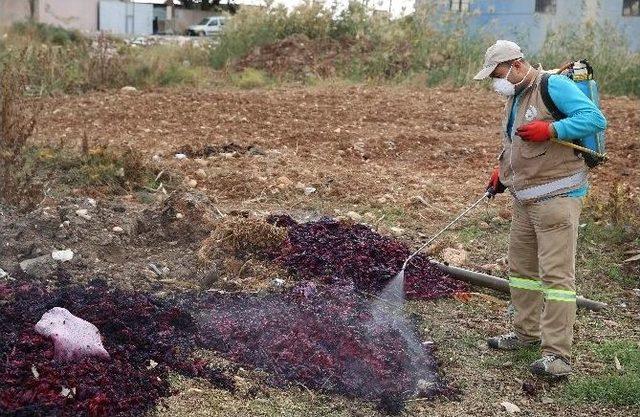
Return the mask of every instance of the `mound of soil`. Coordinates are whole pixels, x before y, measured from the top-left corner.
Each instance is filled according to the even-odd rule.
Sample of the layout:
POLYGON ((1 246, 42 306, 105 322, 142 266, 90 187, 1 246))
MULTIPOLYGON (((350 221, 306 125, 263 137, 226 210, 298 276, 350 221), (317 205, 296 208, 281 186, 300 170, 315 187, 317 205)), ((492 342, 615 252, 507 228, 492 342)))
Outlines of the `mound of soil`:
POLYGON ((240 71, 246 68, 254 68, 263 70, 273 76, 277 77, 292 76, 296 79, 303 79, 310 75, 325 77, 335 76, 336 70, 336 64, 339 59, 348 59, 351 47, 350 42, 346 40, 340 42, 332 39, 309 39, 305 34, 296 34, 272 44, 268 44, 257 48, 235 64, 235 69, 240 71))

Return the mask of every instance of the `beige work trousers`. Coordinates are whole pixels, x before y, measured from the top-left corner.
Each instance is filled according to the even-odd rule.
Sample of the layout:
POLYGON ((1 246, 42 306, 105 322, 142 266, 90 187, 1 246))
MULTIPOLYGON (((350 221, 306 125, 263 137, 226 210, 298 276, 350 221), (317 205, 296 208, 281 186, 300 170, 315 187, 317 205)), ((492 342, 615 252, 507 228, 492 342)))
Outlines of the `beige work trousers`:
POLYGON ((537 202, 522 203, 514 199, 514 205, 509 239, 508 260, 510 271, 510 287, 512 304, 515 308, 514 329, 519 338, 524 341, 541 341, 542 355, 553 354, 570 361, 576 310, 575 275, 575 261, 579 218, 582 207, 582 198, 557 197, 537 202))

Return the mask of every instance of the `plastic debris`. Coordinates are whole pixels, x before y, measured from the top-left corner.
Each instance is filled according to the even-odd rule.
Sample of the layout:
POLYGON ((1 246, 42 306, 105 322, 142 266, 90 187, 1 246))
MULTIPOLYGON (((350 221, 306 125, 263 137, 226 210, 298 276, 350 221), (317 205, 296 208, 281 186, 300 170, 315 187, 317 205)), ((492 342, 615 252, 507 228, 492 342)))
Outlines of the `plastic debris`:
POLYGON ((53 340, 54 344, 54 359, 64 361, 71 361, 85 356, 101 358, 109 358, 109 355, 103 346, 100 334, 97 328, 91 323, 75 316, 65 308, 55 307, 45 313, 35 326, 36 332, 53 340))

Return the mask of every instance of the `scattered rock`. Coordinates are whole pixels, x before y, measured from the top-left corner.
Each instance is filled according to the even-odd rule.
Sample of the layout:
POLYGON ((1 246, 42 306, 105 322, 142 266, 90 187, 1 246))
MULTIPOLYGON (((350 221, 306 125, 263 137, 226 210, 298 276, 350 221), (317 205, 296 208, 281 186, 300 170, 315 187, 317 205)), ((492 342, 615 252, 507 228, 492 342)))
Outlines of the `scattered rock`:
POLYGON ((410 198, 410 204, 414 205, 415 206, 419 206, 421 205, 428 206, 428 202, 421 196, 414 196, 410 198))
POLYGON ((480 269, 485 270, 483 271, 490 272, 502 270, 501 269, 499 265, 495 263, 490 263, 492 264, 485 264, 480 267, 480 269))
POLYGON ((304 188, 303 191, 305 195, 309 195, 315 193, 317 191, 315 187, 309 186, 304 188))
POLYGON ((178 219, 183 219, 184 217, 184 215, 183 214, 178 212, 177 214, 176 212, 175 218, 178 219))
POLYGON ((484 221, 480 221, 479 223, 478 221, 478 228, 481 230, 487 230, 491 228, 490 224, 484 221))
POLYGON ((116 226, 112 228, 112 231, 115 233, 121 234, 124 233, 124 229, 123 228, 119 226, 116 226))
POLYGON ((496 216, 491 219, 491 222, 497 225, 499 225, 503 224, 507 222, 508 221, 503 218, 498 216, 496 216))
POLYGON ((247 151, 247 154, 253 156, 262 156, 266 155, 266 152, 261 147, 254 145, 251 145, 247 151))
POLYGON ((164 266, 160 267, 155 264, 151 263, 149 263, 148 268, 156 274, 156 276, 161 277, 167 276, 169 274, 170 270, 168 267, 164 266))
POLYGON ((76 215, 77 215, 82 218, 87 220, 91 220, 92 217, 88 214, 88 209, 80 209, 76 210, 76 215))
POLYGON ((207 174, 205 170, 201 168, 196 171, 196 175, 201 178, 207 178, 207 174))
POLYGON ((280 278, 275 278, 273 281, 274 285, 278 287, 284 286, 285 282, 286 281, 280 278))
POLYGON ((503 406, 508 413, 511 414, 519 413, 521 412, 520 408, 516 405, 512 403, 507 401, 503 401, 502 403, 501 401, 501 406, 503 406))
POLYGON ((26 274, 32 277, 41 279, 45 278, 54 272, 57 268, 57 264, 55 260, 49 255, 45 255, 39 257, 25 260, 20 263, 20 269, 26 274))
POLYGON ((398 227, 397 227, 393 226, 395 227, 390 227, 391 232, 395 235, 397 236, 401 236, 405 233, 405 229, 398 227))
POLYGON ((198 183, 197 180, 193 179, 189 179, 187 183, 189 187, 193 188, 197 187, 198 183))
POLYGON ((136 87, 130 86, 123 86, 120 91, 124 93, 131 93, 136 92, 138 91, 136 87))
POLYGON ((287 177, 285 176, 281 176, 276 180, 277 184, 277 187, 282 189, 291 187, 293 185, 293 181, 287 177))
POLYGON ((74 256, 74 252, 69 249, 65 249, 67 250, 63 250, 53 251, 51 255, 52 258, 57 261, 64 262, 72 260, 74 256))
POLYGON ((365 212, 363 216, 366 221, 370 223, 374 222, 376 220, 376 216, 371 212, 365 212))
POLYGON ((354 211, 350 211, 346 213, 346 216, 355 222, 357 222, 358 223, 363 221, 363 220, 362 216, 358 213, 354 211))
POLYGON ((161 161, 161 157, 160 156, 156 154, 157 155, 153 155, 152 160, 153 162, 157 162, 156 163, 161 161))
POLYGON ((614 365, 616 370, 618 371, 622 371, 623 369, 623 367, 620 362, 617 356, 614 356, 614 365))
POLYGON ((180 160, 184 160, 188 158, 187 155, 186 155, 182 153, 176 153, 174 157, 175 159, 180 160))
POLYGON ((442 251, 442 257, 445 262, 450 264, 457 265, 463 265, 467 262, 468 254, 464 249, 447 248, 442 251))
POLYGON ((541 402, 544 404, 551 404, 555 402, 554 400, 548 397, 542 397, 541 402))
POLYGON ((9 276, 9 274, 2 269, 0 267, 0 279, 3 279, 9 276))

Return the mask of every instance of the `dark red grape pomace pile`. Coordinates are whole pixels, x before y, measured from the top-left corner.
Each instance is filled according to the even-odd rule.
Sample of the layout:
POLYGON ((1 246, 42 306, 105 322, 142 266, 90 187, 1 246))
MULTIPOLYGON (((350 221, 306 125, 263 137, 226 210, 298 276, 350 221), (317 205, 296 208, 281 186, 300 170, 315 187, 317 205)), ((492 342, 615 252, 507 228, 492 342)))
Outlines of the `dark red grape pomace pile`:
MULTIPOLYGON (((344 223, 330 218, 323 218, 316 222, 298 223, 287 215, 275 215, 268 218, 270 223, 288 228, 288 237, 283 247, 276 256, 275 261, 288 268, 300 277, 319 278, 327 283, 353 283, 356 289, 368 293, 378 293, 400 270, 404 262, 411 253, 407 245, 398 240, 378 234, 365 225, 344 223)), ((406 269, 404 288, 407 299, 435 299, 449 296, 467 290, 466 284, 453 279, 423 256, 417 254, 406 269)))
MULTIPOLYGON (((209 380, 217 387, 233 391, 234 387, 229 371, 218 369, 191 357, 195 349, 210 349, 239 364, 268 371, 271 383, 280 386, 292 384, 377 402, 387 412, 398 412, 409 397, 444 395, 452 393, 439 376, 431 345, 411 346, 407 336, 392 326, 381 325, 372 320, 371 301, 362 293, 377 293, 397 272, 410 250, 402 243, 380 235, 365 227, 328 220, 299 224, 284 216, 270 218, 270 222, 288 227, 288 237, 282 247, 273 249, 267 256, 300 278, 298 286, 278 294, 185 294, 160 300, 143 293, 127 292, 109 287, 104 281, 96 280, 85 286, 62 285, 51 291, 37 281, 0 282, 0 416, 140 416, 153 409, 159 398, 172 395, 167 378, 170 371, 209 380), (98 327, 110 360, 85 359, 61 364, 53 360, 53 343, 35 332, 33 326, 47 309, 61 306, 98 327)), ((425 258, 419 257, 407 271, 406 291, 409 298, 434 299, 465 290, 464 286, 441 272, 425 258)), ((50 276, 52 280, 65 281, 58 276, 50 276)))
POLYGON ((233 382, 219 370, 207 368, 206 363, 191 360, 188 355, 199 345, 197 327, 190 314, 170 303, 154 299, 146 294, 126 292, 110 288, 102 280, 94 280, 85 287, 72 286, 50 291, 40 283, 0 284, 0 415, 39 417, 50 416, 139 416, 152 408, 158 398, 170 395, 167 376, 170 369, 190 377, 203 377, 219 387, 234 390, 233 382), (54 362, 53 342, 34 332, 34 325, 46 311, 55 306, 63 307, 97 326, 103 338, 104 346, 112 358, 105 360, 86 358, 68 363, 54 362), (63 389, 76 391, 66 396, 61 395, 63 389))

